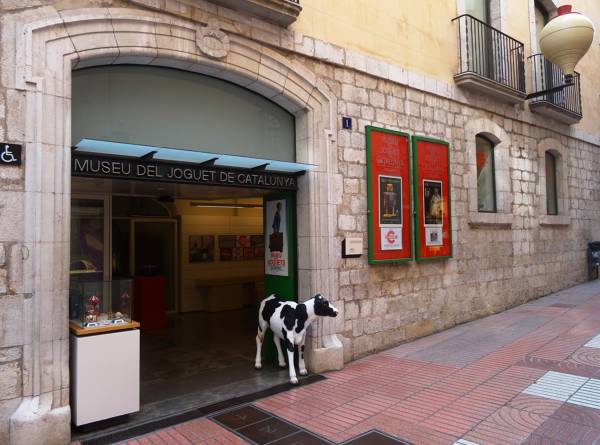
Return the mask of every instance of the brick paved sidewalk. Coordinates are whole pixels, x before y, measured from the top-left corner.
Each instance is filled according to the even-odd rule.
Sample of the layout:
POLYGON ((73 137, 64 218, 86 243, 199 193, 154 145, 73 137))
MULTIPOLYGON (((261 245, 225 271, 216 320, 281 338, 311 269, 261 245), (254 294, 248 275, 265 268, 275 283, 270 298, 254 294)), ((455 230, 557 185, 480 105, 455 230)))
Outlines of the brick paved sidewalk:
MULTIPOLYGON (((512 444, 600 444, 600 282, 592 282, 572 288, 496 315, 451 329, 350 363, 342 371, 327 373, 328 380, 291 390, 256 402, 255 406, 335 443, 340 443, 368 430, 376 429, 414 444, 432 445, 463 444, 499 445, 512 444)), ((249 444, 210 419, 202 418, 125 442, 131 444, 249 444)))

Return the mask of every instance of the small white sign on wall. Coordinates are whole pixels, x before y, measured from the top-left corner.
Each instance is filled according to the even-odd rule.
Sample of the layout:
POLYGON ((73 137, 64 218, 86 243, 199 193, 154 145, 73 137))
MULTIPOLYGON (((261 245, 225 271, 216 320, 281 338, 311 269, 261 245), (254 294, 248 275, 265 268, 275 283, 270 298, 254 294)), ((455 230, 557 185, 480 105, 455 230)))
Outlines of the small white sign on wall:
POLYGON ((359 237, 349 237, 344 239, 342 245, 342 257, 357 257, 362 255, 363 249, 363 237, 361 236, 359 237))

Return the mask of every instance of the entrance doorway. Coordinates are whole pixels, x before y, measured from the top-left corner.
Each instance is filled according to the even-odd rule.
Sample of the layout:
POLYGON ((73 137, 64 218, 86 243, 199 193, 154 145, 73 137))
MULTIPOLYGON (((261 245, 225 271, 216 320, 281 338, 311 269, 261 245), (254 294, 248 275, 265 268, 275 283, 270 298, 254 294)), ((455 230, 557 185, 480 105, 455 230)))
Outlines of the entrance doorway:
POLYGON ((296 298, 295 191, 298 187, 298 176, 312 166, 296 163, 295 116, 270 100, 231 83, 198 74, 159 67, 117 65, 82 69, 72 73, 72 170, 73 215, 94 215, 94 224, 71 226, 80 232, 71 237, 75 244, 92 238, 95 251, 87 246, 72 246, 72 262, 101 285, 95 287, 94 305, 87 301, 87 287, 79 286, 79 303, 73 306, 72 314, 102 323, 123 322, 129 315, 140 324, 140 413, 130 416, 130 421, 143 422, 255 391, 287 381, 287 372, 273 367, 257 372, 253 366, 258 302, 267 294, 276 292, 286 299, 296 298), (277 239, 269 262, 265 257, 271 235, 277 239), (81 211, 78 207, 82 198, 95 200, 94 205, 81 211), (272 218, 267 209, 281 216, 276 235, 272 218), (115 297, 119 300, 115 308, 103 304, 115 297), (86 231, 94 228, 98 231, 88 238, 86 231), (132 314, 126 306, 129 300, 134 304, 132 314), (280 246, 280 233, 285 232, 285 242, 280 246))
MULTIPOLYGON (((267 190, 196 186, 184 187, 169 184, 73 177, 72 181, 73 199, 73 215, 92 214, 81 210, 83 205, 94 210, 94 230, 103 235, 96 244, 96 280, 130 282, 133 302, 133 319, 140 322, 140 412, 127 417, 127 427, 254 392, 287 382, 287 370, 280 370, 273 362, 260 371, 254 369, 255 341, 258 305, 264 296, 274 292, 286 299, 295 298, 295 206, 293 192, 273 194, 267 190), (279 275, 265 275, 265 248, 273 238, 274 214, 266 215, 268 207, 286 213, 279 217, 279 225, 285 225, 287 269, 279 275)), ((78 241, 83 239, 80 234, 72 238, 72 261, 87 248, 78 241)), ((75 221, 72 228, 79 231, 81 225, 75 221)))

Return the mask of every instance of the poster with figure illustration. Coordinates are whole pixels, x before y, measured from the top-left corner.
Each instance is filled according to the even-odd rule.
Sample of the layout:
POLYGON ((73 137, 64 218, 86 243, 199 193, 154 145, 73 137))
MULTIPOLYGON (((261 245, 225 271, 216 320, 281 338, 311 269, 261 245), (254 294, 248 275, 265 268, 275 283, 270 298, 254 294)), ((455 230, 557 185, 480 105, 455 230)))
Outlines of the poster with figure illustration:
POLYGON ((215 240, 215 235, 189 235, 189 263, 208 262, 214 262, 215 240))
POLYGON ((402 178, 398 177, 379 175, 379 223, 380 227, 397 227, 401 228, 402 224, 402 178))
POLYGON ((443 186, 441 181, 434 181, 423 179, 423 208, 425 225, 439 227, 443 226, 443 212, 442 189, 443 186))
POLYGON ((269 275, 288 276, 288 268, 289 264, 288 255, 287 207, 285 198, 280 200, 266 201, 266 205, 265 216, 266 220, 265 229, 265 274, 269 275))

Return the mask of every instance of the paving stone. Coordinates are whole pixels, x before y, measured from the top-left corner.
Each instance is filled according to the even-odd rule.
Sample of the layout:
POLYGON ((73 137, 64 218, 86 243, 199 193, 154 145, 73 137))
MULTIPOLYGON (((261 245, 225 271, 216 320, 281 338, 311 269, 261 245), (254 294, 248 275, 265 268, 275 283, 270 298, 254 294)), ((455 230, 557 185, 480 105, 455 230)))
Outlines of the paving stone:
POLYGON ((590 407, 591 408, 600 409, 600 380, 594 379, 590 379, 585 383, 568 399, 568 403, 584 406, 590 407))
MULTIPOLYGON (((583 346, 600 332, 600 285, 595 293, 577 300, 577 308, 549 307, 548 302, 531 304, 351 362, 343 370, 327 373, 326 380, 304 387, 296 388, 256 402, 258 408, 242 407, 242 413, 259 413, 255 423, 231 425, 251 434, 252 443, 264 443, 269 432, 289 433, 273 443, 280 445, 296 443, 293 439, 305 440, 307 444, 347 443, 373 429, 414 444, 438 445, 511 445, 516 444, 573 445, 600 443, 600 378, 600 349, 583 346), (475 344, 476 355, 460 350, 475 344), (508 327, 516 327, 513 333, 501 332, 508 327), (262 415, 274 416, 261 420, 262 415)), ((224 430, 206 418, 173 428, 191 443, 214 443, 213 439, 228 443, 251 443, 224 430)), ((155 436, 156 443, 163 443, 172 432, 167 431, 155 436)), ((588 293, 587 285, 581 292, 588 293)), ((554 300, 550 304, 562 304, 554 300)))
POLYGON ((582 387, 588 380, 587 378, 568 374, 560 373, 553 371, 549 371, 541 378, 523 391, 525 394, 536 395, 559 401, 566 401, 582 387))
POLYGON ((586 347, 591 348, 595 348, 600 349, 600 334, 598 335, 597 335, 589 341, 583 345, 586 347))

